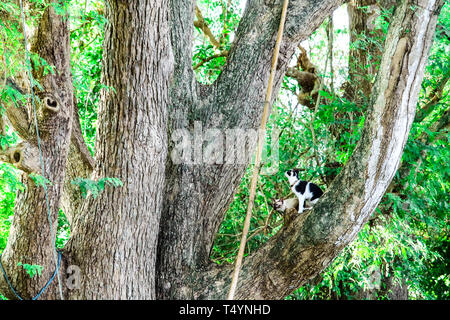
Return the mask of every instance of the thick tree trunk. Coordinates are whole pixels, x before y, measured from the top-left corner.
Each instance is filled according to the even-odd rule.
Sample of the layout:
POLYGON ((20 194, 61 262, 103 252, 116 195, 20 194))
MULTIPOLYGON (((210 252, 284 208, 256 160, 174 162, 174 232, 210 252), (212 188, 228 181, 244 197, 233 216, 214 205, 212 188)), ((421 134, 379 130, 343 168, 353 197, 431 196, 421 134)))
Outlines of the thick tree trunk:
MULTIPOLYGON (((34 297, 52 275, 56 267, 54 259, 54 244, 58 222, 59 205, 62 192, 71 133, 73 105, 73 98, 72 79, 70 65, 70 44, 68 28, 68 19, 55 13, 54 9, 50 6, 45 11, 42 18, 31 50, 38 54, 58 71, 53 74, 43 75, 41 70, 34 70, 34 78, 38 80, 44 91, 35 92, 41 99, 36 101, 38 126, 43 159, 45 163, 44 174, 41 169, 36 131, 34 126, 31 99, 27 107, 29 111, 25 113, 25 108, 16 108, 14 117, 12 122, 22 138, 27 139, 26 146, 34 152, 20 153, 17 163, 25 161, 34 163, 29 172, 22 175, 22 181, 26 187, 24 191, 18 191, 16 201, 14 219, 5 251, 2 256, 2 261, 13 285, 19 294, 26 299, 34 297), (43 175, 51 182, 47 186, 47 192, 50 217, 52 221, 52 229, 50 229, 45 192, 43 187, 36 184, 27 173, 34 173, 43 175), (22 267, 17 266, 17 262, 44 266, 42 275, 32 279, 26 274, 22 267)), ((56 297, 56 279, 41 298, 56 297)), ((4 295, 11 298, 15 298, 4 281, 0 281, 0 288, 4 295)))
POLYGON ((167 154, 167 114, 169 81, 172 74, 173 59, 169 38, 168 1, 137 1, 108 1, 106 5, 106 16, 109 22, 105 31, 103 83, 112 89, 103 92, 99 113, 99 125, 96 141, 96 164, 92 178, 115 177, 121 179, 125 186, 108 190, 95 199, 91 196, 86 200, 82 215, 76 215, 73 224, 73 234, 67 246, 67 253, 70 263, 79 267, 82 274, 80 288, 70 291, 69 298, 84 299, 155 299, 155 259, 164 181, 165 161, 167 154))

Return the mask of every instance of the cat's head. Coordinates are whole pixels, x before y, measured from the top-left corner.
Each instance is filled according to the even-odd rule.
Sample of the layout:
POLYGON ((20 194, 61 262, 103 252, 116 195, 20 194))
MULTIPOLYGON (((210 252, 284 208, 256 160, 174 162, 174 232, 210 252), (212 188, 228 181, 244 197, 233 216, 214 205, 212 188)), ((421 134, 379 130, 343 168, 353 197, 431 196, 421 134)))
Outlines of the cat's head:
POLYGON ((292 184, 299 180, 299 169, 291 169, 287 171, 286 170, 285 175, 288 179, 290 184, 292 184))
POLYGON ((279 212, 284 212, 286 208, 285 205, 285 204, 283 199, 274 199, 271 204, 274 209, 279 212))

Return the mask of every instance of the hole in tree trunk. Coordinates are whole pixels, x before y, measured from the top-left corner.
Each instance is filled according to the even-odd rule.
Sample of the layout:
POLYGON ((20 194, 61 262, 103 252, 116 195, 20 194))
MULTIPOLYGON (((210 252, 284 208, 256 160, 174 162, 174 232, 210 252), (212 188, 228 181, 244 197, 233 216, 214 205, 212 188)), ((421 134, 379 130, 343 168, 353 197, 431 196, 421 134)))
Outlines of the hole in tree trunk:
POLYGON ((21 157, 21 153, 19 151, 15 151, 13 155, 13 157, 14 161, 18 163, 19 162, 20 162, 21 157))
POLYGON ((55 108, 57 107, 57 103, 56 101, 49 98, 47 98, 46 101, 47 106, 49 106, 51 108, 55 108))

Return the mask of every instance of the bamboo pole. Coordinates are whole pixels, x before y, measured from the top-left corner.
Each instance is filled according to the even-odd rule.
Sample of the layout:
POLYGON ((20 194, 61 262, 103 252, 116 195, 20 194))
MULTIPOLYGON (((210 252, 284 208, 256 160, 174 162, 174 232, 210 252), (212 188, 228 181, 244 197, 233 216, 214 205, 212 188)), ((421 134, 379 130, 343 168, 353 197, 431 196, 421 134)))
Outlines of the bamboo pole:
POLYGON ((258 134, 257 150, 251 183, 249 199, 247 211, 244 223, 244 226, 238 254, 236 260, 230 288, 227 299, 233 301, 237 285, 239 274, 241 267, 249 229, 252 212, 254 204, 257 183, 261 162, 262 148, 264 141, 264 133, 269 113, 270 103, 272 96, 273 85, 278 59, 279 51, 281 43, 289 0, 284 0, 278 32, 272 61, 272 65, 269 78, 264 106, 263 114, 260 127, 258 134))

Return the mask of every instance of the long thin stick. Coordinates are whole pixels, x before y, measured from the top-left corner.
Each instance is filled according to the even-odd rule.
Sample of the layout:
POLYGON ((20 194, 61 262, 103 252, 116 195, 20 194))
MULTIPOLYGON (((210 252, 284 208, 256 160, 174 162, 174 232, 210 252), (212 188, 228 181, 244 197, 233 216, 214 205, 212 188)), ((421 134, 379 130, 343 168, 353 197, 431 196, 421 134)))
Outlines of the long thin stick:
POLYGON ((248 206, 241 240, 238 254, 236 260, 230 288, 227 299, 229 300, 233 300, 241 267, 249 229, 256 191, 256 185, 257 183, 261 160, 262 148, 264 140, 264 133, 269 113, 270 103, 272 96, 273 83, 278 60, 279 51, 281 43, 289 0, 284 0, 280 23, 277 36, 269 79, 266 96, 264 104, 264 109, 259 132, 258 137, 257 151, 256 156, 251 183, 248 206))

